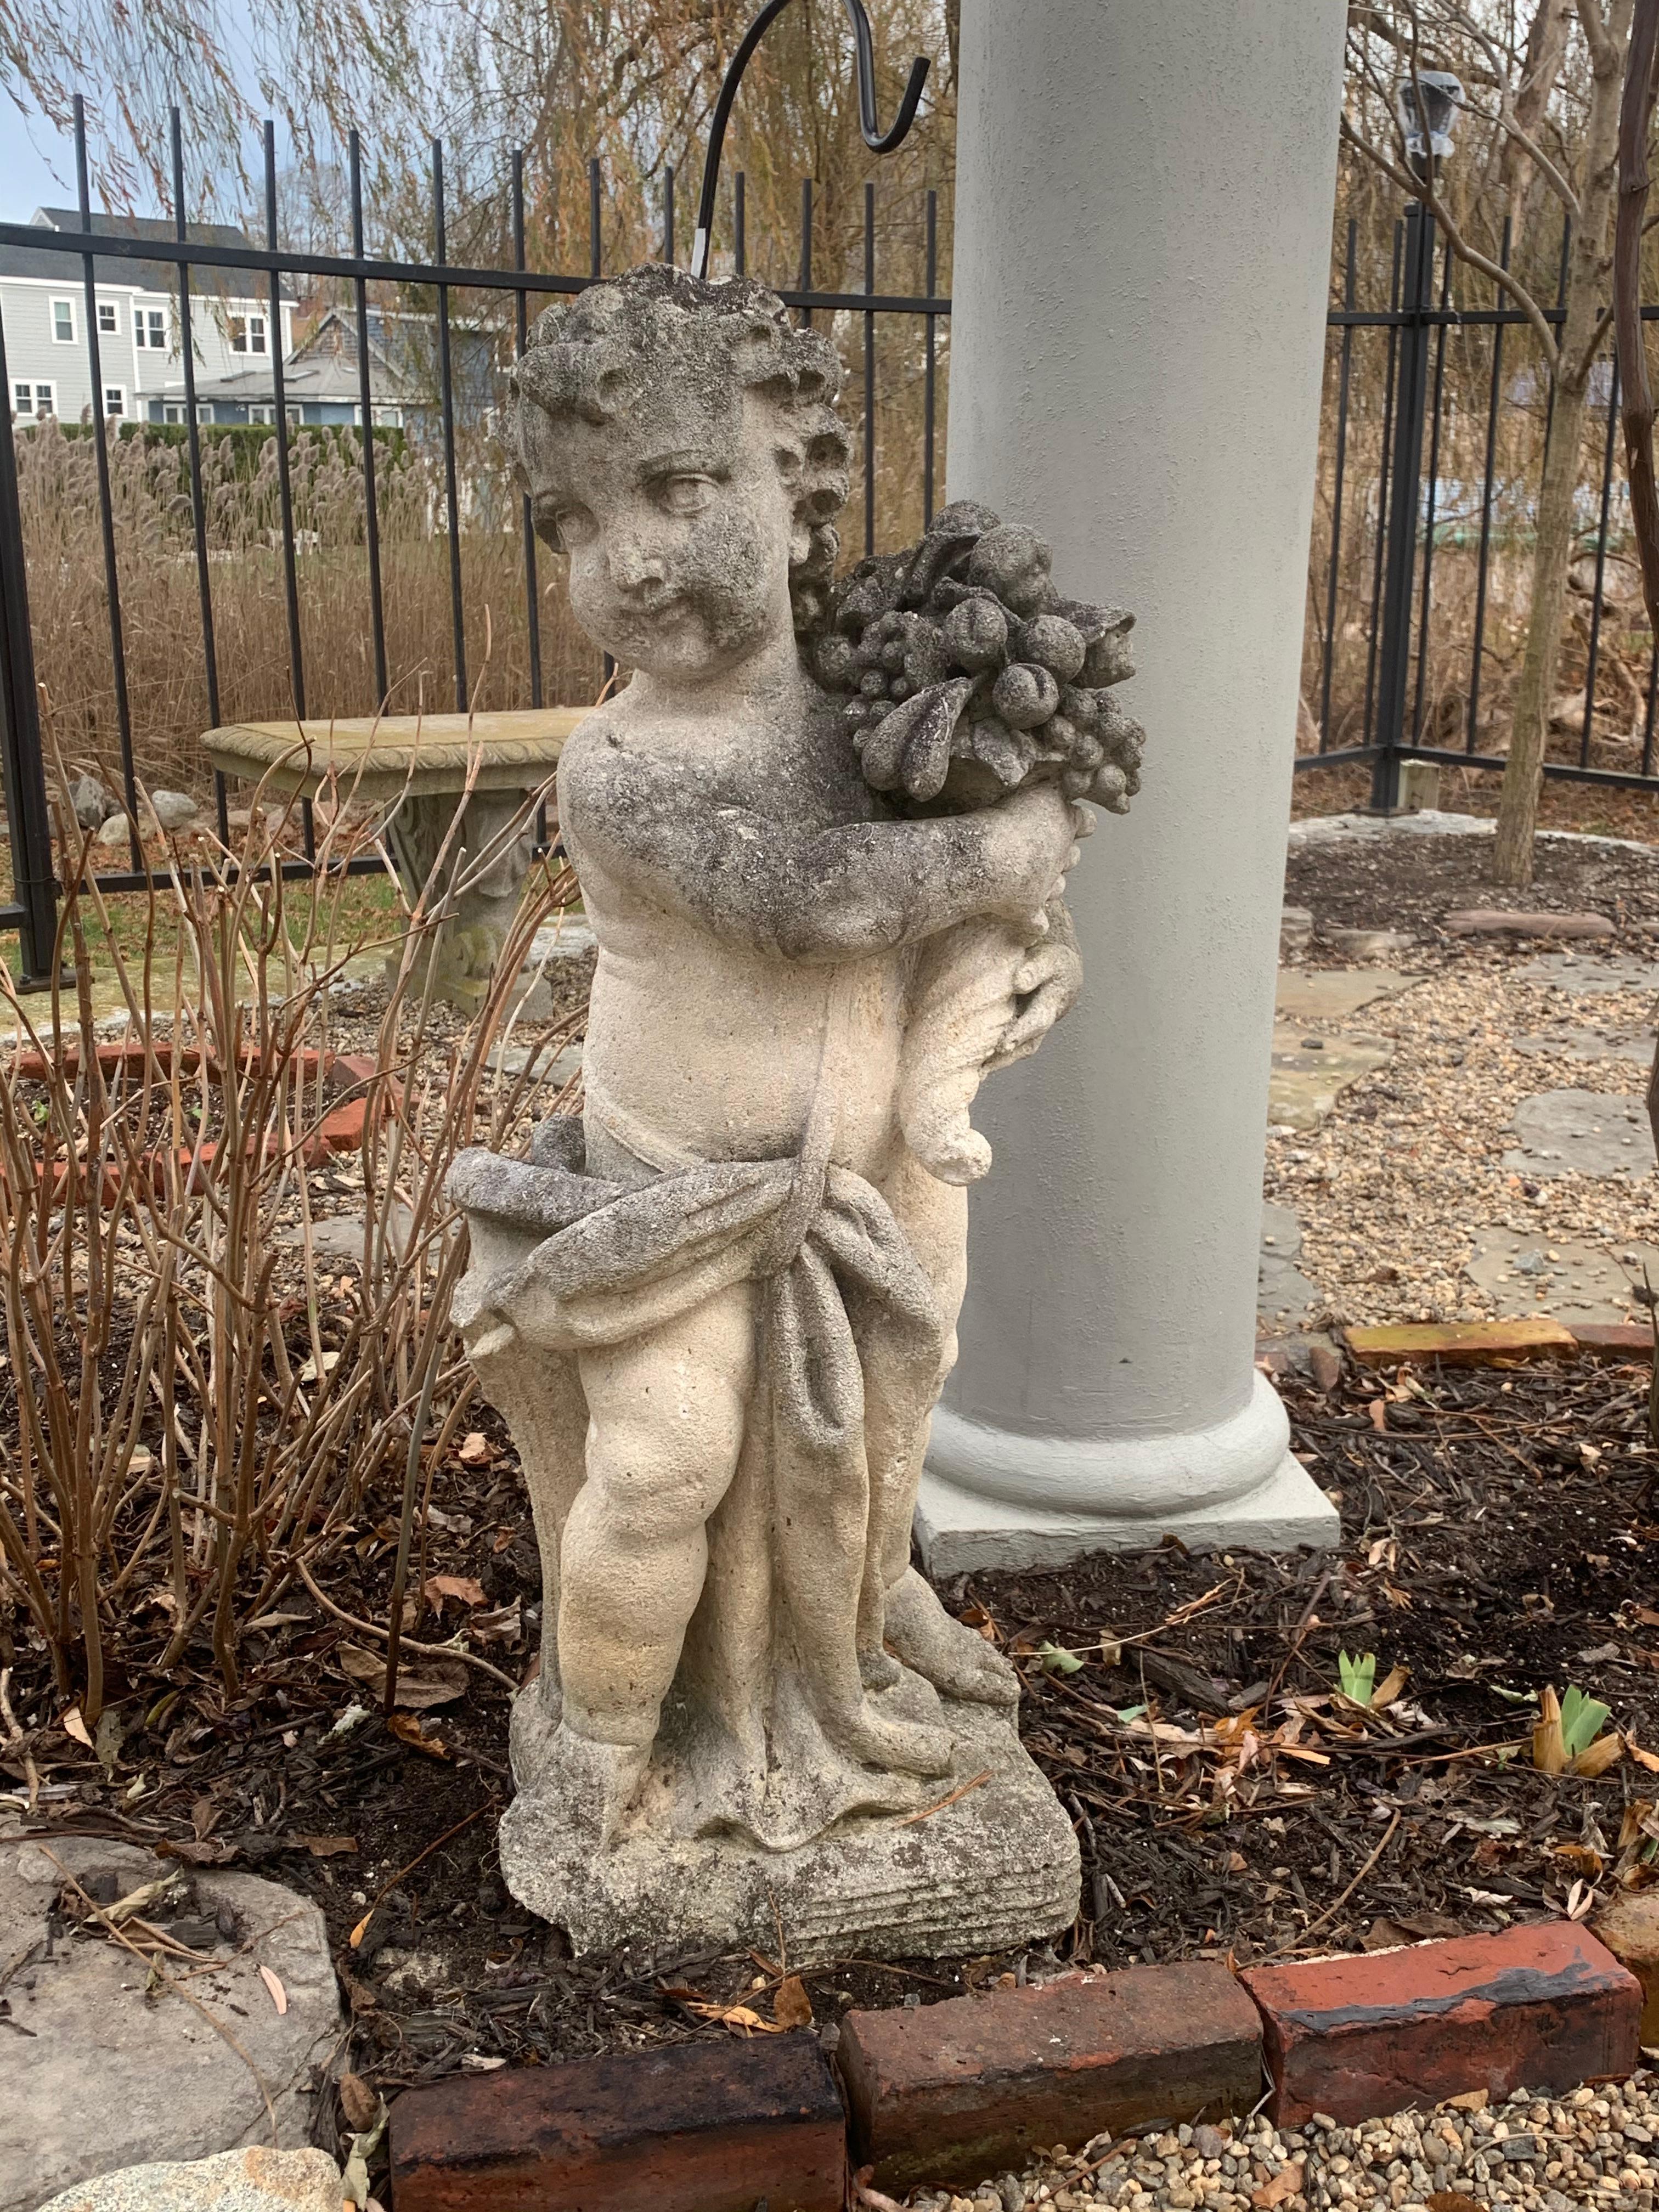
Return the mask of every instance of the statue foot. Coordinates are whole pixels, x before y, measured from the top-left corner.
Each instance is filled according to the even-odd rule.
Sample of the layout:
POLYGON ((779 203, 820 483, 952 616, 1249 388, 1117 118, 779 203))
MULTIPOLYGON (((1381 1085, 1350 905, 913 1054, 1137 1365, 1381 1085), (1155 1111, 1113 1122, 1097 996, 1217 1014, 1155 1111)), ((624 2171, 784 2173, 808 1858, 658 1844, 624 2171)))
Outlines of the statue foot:
POLYGON ((948 1614, 932 1587, 915 1568, 908 1568, 887 1595, 886 1638, 903 1663, 933 1684, 943 1694, 972 1702, 1012 1708, 1018 1703, 1019 1682, 1015 1668, 984 1639, 948 1614))
POLYGON ((544 1782, 554 1786, 563 1801, 571 1823, 601 1848, 612 1843, 645 1776, 652 1745, 617 1744, 583 1735, 567 1720, 560 1723, 550 1748, 544 1771, 544 1782))
POLYGON ((887 1718, 874 1711, 866 1699, 854 1712, 824 1718, 825 1731, 838 1747, 856 1759, 871 1765, 934 1779, 950 1773, 954 1759, 954 1741, 949 1730, 944 1728, 887 1718))

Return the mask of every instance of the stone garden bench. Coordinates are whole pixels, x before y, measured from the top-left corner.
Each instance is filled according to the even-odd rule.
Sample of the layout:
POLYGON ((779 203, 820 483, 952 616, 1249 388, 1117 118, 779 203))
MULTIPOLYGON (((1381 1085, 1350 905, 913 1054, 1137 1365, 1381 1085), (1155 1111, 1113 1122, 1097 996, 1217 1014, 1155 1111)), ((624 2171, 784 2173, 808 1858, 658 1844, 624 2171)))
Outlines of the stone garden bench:
MULTIPOLYGON (((551 708, 467 715, 459 714, 240 722, 210 730, 202 742, 216 769, 284 795, 349 797, 391 809, 386 838, 400 879, 413 901, 428 878, 476 759, 477 771, 446 875, 453 878, 469 855, 480 854, 499 838, 528 796, 542 788, 554 773, 562 745, 586 709, 551 708)), ((471 886, 459 892, 443 930, 437 988, 455 1003, 470 1007, 480 1000, 515 914, 532 858, 533 820, 471 886)))

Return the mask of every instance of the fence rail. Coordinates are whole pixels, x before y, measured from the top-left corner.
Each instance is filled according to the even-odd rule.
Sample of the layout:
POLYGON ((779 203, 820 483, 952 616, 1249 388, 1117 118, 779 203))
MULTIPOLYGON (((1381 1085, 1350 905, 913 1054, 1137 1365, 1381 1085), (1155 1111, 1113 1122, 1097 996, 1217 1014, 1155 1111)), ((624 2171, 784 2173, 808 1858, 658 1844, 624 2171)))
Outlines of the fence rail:
MULTIPOLYGON (((193 236, 186 222, 179 119, 172 121, 173 236, 134 234, 95 227, 91 208, 83 116, 76 101, 75 129, 79 228, 0 222, 0 247, 53 275, 69 255, 80 263, 84 352, 89 374, 111 706, 130 826, 137 823, 137 766, 98 308, 100 264, 161 264, 171 272, 178 312, 201 674, 210 724, 222 720, 222 653, 191 313, 204 276, 241 278, 248 297, 268 300, 271 408, 280 523, 276 551, 287 643, 286 696, 267 701, 264 719, 341 711, 308 678, 293 479, 295 432, 289 421, 283 339, 283 284, 301 277, 350 297, 356 320, 358 446, 363 527, 363 606, 376 702, 387 702, 402 677, 390 654, 384 576, 384 483, 377 480, 368 286, 428 293, 436 351, 434 412, 441 522, 430 533, 447 541, 448 642, 457 710, 471 705, 463 490, 459 464, 453 294, 486 294, 509 308, 512 354, 525 351, 531 301, 579 293, 604 276, 603 179, 599 161, 589 163, 588 268, 578 274, 531 269, 526 262, 523 155, 513 157, 509 216, 513 267, 478 266, 448 259, 442 144, 432 144, 430 198, 434 257, 403 259, 365 252, 361 148, 354 132, 349 149, 350 253, 305 252, 282 245, 274 131, 265 125, 263 244, 193 236)), ((29 600, 53 589, 52 579, 29 577, 15 439, 0 439, 0 759, 12 851, 14 897, 0 908, 0 929, 19 932, 24 988, 49 982, 58 901, 29 600)), ((861 518, 864 550, 878 545, 879 362, 884 325, 919 331, 922 519, 932 519, 937 477, 939 329, 951 304, 939 290, 938 195, 927 194, 921 293, 878 289, 877 202, 872 185, 864 193, 861 289, 815 287, 812 272, 814 186, 803 181, 796 285, 780 289, 784 303, 809 324, 816 315, 854 318, 862 438, 861 518)), ((544 592, 527 497, 518 503, 529 705, 544 704, 544 592)), ((143 888, 149 880, 136 827, 130 827, 129 866, 97 878, 110 892, 143 888)), ((733 269, 747 271, 745 179, 732 177, 733 269)), ((675 259, 674 178, 663 179, 661 258, 675 259)), ((309 804, 303 810, 304 855, 283 872, 306 875, 315 852, 309 804)), ((13 398, 3 313, 0 313, 0 389, 13 398)), ((220 836, 228 836, 225 780, 214 779, 220 836)), ((354 619, 342 605, 330 609, 336 624, 354 619)))
MULTIPOLYGON (((1535 358, 1518 366, 1506 340, 1533 320, 1521 307, 1455 304, 1454 259, 1427 209, 1413 205, 1395 227, 1388 305, 1357 305, 1356 224, 1348 224, 1330 333, 1319 489, 1327 501, 1322 560, 1312 563, 1304 696, 1318 735, 1295 759, 1298 772, 1369 763, 1373 807, 1396 805, 1401 763, 1410 759, 1481 771, 1504 769, 1506 754, 1495 747, 1491 692, 1496 568, 1506 568, 1504 621, 1512 645, 1528 608, 1530 526, 1554 415, 1554 393, 1535 358), (1356 444, 1357 344, 1380 337, 1382 404, 1356 444), (1455 393, 1448 374, 1448 342, 1477 332, 1490 339, 1484 374, 1466 362, 1455 393), (1455 558, 1460 574, 1446 580, 1443 564, 1455 558)), ((1614 479, 1620 384, 1610 345, 1595 363, 1586 447, 1595 474, 1581 482, 1575 575, 1585 659, 1576 747, 1556 739, 1543 771, 1549 777, 1617 788, 1659 790, 1654 755, 1659 642, 1644 636, 1645 673, 1633 676, 1608 632, 1608 568, 1623 537, 1624 486, 1614 479), (1598 733, 1610 664, 1632 711, 1627 730, 1604 738, 1598 733), (1593 562, 1588 589, 1577 571, 1593 562)), ((1555 300, 1541 313, 1554 329, 1564 325, 1569 231, 1563 231, 1555 300)), ((1500 253, 1507 269, 1512 245, 1507 227, 1500 253)))

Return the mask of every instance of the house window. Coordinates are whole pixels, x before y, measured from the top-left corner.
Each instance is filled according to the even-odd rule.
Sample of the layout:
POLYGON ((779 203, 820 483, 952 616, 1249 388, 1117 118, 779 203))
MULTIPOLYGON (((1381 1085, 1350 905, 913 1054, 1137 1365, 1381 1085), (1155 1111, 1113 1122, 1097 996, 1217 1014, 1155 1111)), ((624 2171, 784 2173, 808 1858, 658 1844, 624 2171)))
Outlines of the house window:
POLYGON ((376 427, 402 428, 403 412, 401 406, 376 404, 372 408, 372 421, 376 427))
POLYGON ((14 403, 16 414, 21 417, 50 416, 56 414, 54 386, 51 383, 19 380, 14 383, 14 403))
POLYGON ((119 335, 118 306, 117 302, 100 301, 98 304, 98 328, 100 335, 112 337, 119 335))
POLYGON ((186 419, 183 406, 177 402, 167 402, 163 404, 162 418, 167 424, 182 424, 186 419))
POLYGON ((167 325, 165 310, 138 308, 134 313, 134 333, 136 345, 155 350, 167 350, 167 325))
POLYGON ((270 424, 273 422, 273 410, 270 404, 255 403, 249 405, 247 418, 250 423, 270 424))
POLYGON ((54 299, 51 304, 53 337, 58 343, 73 343, 75 336, 74 302, 68 299, 54 299))
POLYGON ((118 386, 104 386, 104 411, 106 418, 123 418, 126 413, 125 387, 118 386))
POLYGON ((246 317, 231 317, 229 322, 232 351, 264 356, 268 353, 266 318, 262 315, 250 315, 246 317))

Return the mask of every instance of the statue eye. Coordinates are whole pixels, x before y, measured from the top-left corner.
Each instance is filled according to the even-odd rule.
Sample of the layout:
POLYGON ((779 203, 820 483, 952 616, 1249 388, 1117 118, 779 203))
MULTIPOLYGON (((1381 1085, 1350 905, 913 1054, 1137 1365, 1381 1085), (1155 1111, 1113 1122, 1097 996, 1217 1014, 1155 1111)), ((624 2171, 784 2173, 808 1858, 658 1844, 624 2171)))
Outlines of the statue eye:
POLYGON ((660 503, 668 513, 679 515, 691 515, 702 512, 708 504, 714 489, 712 480, 705 475, 686 472, 667 476, 659 481, 659 492, 660 503))

